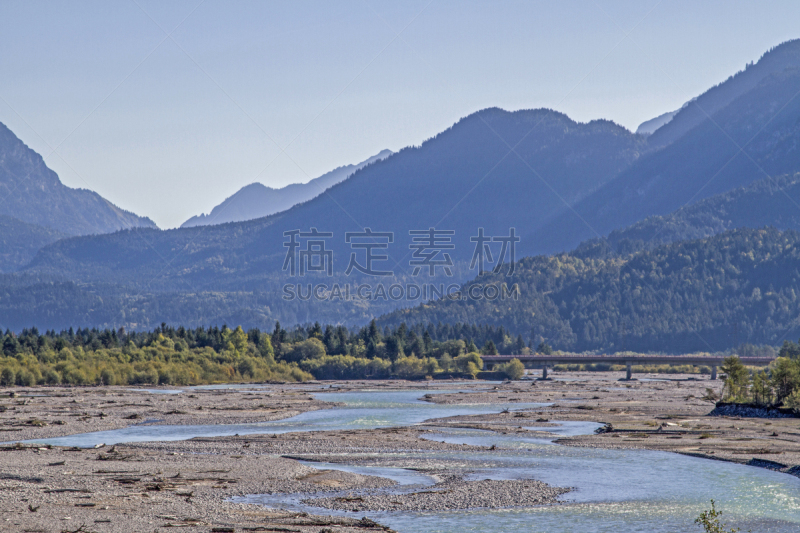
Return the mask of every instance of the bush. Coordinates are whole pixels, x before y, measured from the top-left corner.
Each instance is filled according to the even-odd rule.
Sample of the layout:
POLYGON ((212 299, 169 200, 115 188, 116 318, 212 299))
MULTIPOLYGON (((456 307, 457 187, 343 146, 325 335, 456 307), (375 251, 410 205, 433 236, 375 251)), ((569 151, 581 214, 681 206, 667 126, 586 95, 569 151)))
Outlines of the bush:
POLYGON ((34 375, 29 370, 23 369, 18 372, 16 376, 16 384, 20 386, 30 387, 36 385, 36 379, 34 375))
POLYGON ((483 360, 477 352, 472 352, 467 354, 461 355, 455 358, 454 361, 457 369, 461 372, 469 373, 474 377, 484 366, 483 360))
POLYGON ((525 370, 524 366, 519 359, 514 358, 510 361, 500 366, 499 371, 505 374, 506 377, 511 380, 518 380, 522 378, 525 374, 525 370))
POLYGON ((16 374, 11 368, 5 367, 0 374, 0 385, 5 386, 13 386, 16 381, 16 374))
POLYGON ((800 389, 795 389, 789 396, 785 397, 783 401, 783 405, 785 408, 792 409, 795 413, 800 414, 800 389))
POLYGON ((117 381, 116 377, 111 369, 105 368, 100 372, 100 382, 104 385, 116 385, 117 381))
POLYGON ((44 377, 44 382, 48 385, 57 385, 61 383, 61 376, 57 370, 51 369, 47 369, 44 374, 43 379, 44 377))
POLYGON ((70 368, 63 374, 63 382, 66 384, 79 386, 81 385, 85 385, 89 382, 85 372, 83 370, 75 368, 70 368))
POLYGON ((439 370, 438 362, 433 358, 402 357, 395 362, 393 367, 394 373, 399 377, 407 379, 420 378, 427 376, 431 376, 439 370))
POLYGON ((719 518, 722 514, 722 511, 716 511, 715 502, 712 498, 711 503, 711 510, 703 511, 701 514, 694 522, 704 528, 705 533, 736 533, 740 530, 736 528, 728 530, 725 525, 721 523, 719 518))
POLYGON ((325 345, 318 339, 312 338, 297 343, 293 345, 292 349, 285 354, 284 359, 290 362, 297 362, 324 357, 326 354, 325 345))

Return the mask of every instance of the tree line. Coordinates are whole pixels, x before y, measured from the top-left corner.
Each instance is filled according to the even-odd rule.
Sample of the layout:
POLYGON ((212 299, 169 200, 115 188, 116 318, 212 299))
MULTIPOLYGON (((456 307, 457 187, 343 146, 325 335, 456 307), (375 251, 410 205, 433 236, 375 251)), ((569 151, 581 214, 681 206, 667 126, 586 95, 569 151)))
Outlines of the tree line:
MULTIPOLYGON (((374 320, 369 325, 353 330, 340 326, 314 324, 285 329, 278 322, 271 333, 255 329, 219 327, 191 328, 162 325, 150 331, 86 328, 39 332, 36 327, 24 329, 18 334, 8 330, 0 335, 0 386, 66 385, 190 385, 221 382, 270 381, 299 381, 311 379, 377 379, 395 377, 414 379, 438 376, 476 377, 483 367, 481 355, 503 353, 531 353, 520 335, 513 339, 504 328, 458 324, 418 325, 412 327, 380 328, 374 320)), ((525 372, 522 363, 515 361, 495 369, 504 376, 517 380, 525 372)))

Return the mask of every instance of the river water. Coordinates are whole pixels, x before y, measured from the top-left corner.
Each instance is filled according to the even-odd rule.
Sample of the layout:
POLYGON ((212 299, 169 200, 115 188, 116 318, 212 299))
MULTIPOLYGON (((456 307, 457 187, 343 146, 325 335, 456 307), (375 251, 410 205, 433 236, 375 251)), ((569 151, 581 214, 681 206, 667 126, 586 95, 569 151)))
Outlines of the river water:
MULTIPOLYGON (((407 513, 332 513, 359 517, 365 515, 402 533, 533 532, 673 532, 702 531, 692 522, 713 498, 725 513, 722 520, 747 532, 800 532, 800 478, 760 468, 648 450, 608 450, 560 446, 539 435, 503 435, 492 432, 441 427, 425 437, 440 441, 498 447, 496 451, 427 452, 423 454, 355 455, 341 457, 337 464, 313 465, 395 478, 403 491, 433 483, 424 473, 401 467, 424 457, 425 464, 460 472, 473 479, 510 479, 531 478, 575 490, 560 497, 563 504, 529 509, 407 513)), ((122 429, 35 441, 65 446, 92 446, 96 444, 188 439, 197 436, 214 436, 372 428, 415 424, 430 419, 469 414, 494 413, 506 408, 519 409, 543 405, 515 403, 507 404, 438 405, 418 400, 424 394, 436 391, 364 391, 314 394, 320 400, 345 403, 342 407, 305 413, 286 420, 249 424, 194 426, 137 425, 122 429)), ((303 495, 252 495, 235 500, 324 514, 333 512, 302 504, 303 495)), ((557 428, 536 428, 564 435, 590 433, 598 424, 566 421, 557 428)))

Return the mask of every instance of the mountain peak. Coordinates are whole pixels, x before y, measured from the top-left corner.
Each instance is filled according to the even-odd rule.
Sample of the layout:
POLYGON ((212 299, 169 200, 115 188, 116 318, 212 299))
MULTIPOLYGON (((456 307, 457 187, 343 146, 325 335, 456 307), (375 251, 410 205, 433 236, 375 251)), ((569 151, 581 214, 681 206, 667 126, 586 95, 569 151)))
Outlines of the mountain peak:
POLYGON ((83 189, 75 189, 65 186, 54 171, 47 167, 42 156, 30 148, 4 124, 0 123, 0 192, 8 201, 0 203, 0 215, 6 215, 27 223, 50 228, 69 235, 108 233, 130 227, 156 227, 152 221, 119 208, 95 192, 83 189))
POLYGON ((357 164, 340 166, 329 172, 304 184, 300 183, 293 184, 277 189, 256 182, 243 187, 214 208, 208 215, 204 214, 192 217, 182 224, 182 228, 250 220, 265 217, 288 209, 295 205, 314 198, 330 187, 346 179, 365 166, 388 157, 394 153, 390 150, 386 149, 373 156, 357 164))

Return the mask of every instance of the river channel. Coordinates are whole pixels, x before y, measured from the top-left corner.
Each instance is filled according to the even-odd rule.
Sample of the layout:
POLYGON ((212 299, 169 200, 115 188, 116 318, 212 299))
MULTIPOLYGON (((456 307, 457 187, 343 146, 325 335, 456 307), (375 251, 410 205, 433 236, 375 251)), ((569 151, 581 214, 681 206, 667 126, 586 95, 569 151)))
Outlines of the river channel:
MULTIPOLYGON (((382 454, 357 454, 338 456, 333 464, 308 463, 321 468, 334 468, 393 478, 400 484, 392 490, 414 490, 433 483, 426 469, 462 473, 468 479, 535 479, 574 490, 560 497, 561 504, 525 509, 403 513, 393 512, 335 512, 304 504, 305 495, 249 495, 235 500, 319 514, 340 514, 357 517, 367 516, 402 533, 531 532, 670 532, 701 531, 692 521, 714 498, 725 512, 723 520, 747 532, 800 532, 800 478, 760 468, 648 450, 612 450, 571 447, 555 444, 540 433, 503 435, 494 432, 453 428, 444 424, 425 434, 427 439, 497 448, 493 450, 382 454)), ((179 426, 141 424, 121 429, 34 441, 56 445, 87 447, 105 443, 181 440, 197 437, 374 428, 412 425, 428 420, 461 415, 495 413, 507 408, 514 410, 536 407, 544 404, 493 404, 439 405, 419 400, 425 392, 415 391, 373 391, 314 393, 319 400, 338 402, 340 407, 304 413, 285 420, 247 424, 179 426)), ((566 422, 555 428, 527 428, 563 435, 589 433, 599 426, 593 422, 566 422)))

